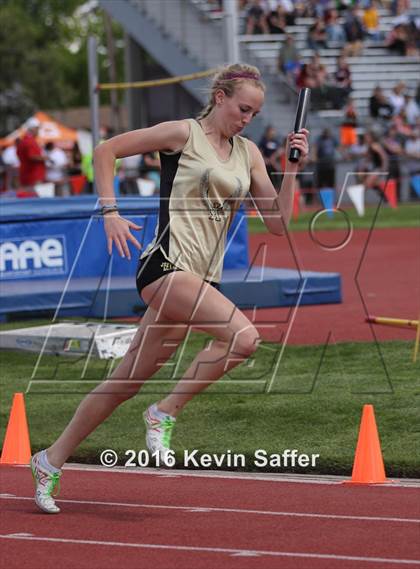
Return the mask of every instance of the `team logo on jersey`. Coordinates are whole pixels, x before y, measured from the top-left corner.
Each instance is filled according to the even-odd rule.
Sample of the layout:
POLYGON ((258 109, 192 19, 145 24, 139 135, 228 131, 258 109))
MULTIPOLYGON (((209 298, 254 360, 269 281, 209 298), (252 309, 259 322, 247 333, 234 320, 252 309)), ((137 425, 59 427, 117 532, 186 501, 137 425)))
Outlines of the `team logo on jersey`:
POLYGON ((214 187, 210 186, 210 173, 212 169, 210 168, 205 170, 200 180, 200 192, 202 200, 209 212, 209 221, 221 222, 224 217, 227 210, 231 211, 232 203, 242 194, 243 188, 241 180, 235 176, 236 183, 236 187, 232 194, 227 198, 223 200, 221 198, 215 191, 214 187))
POLYGON ((164 272, 171 270, 175 270, 175 266, 172 263, 168 262, 162 262, 160 266, 164 272))

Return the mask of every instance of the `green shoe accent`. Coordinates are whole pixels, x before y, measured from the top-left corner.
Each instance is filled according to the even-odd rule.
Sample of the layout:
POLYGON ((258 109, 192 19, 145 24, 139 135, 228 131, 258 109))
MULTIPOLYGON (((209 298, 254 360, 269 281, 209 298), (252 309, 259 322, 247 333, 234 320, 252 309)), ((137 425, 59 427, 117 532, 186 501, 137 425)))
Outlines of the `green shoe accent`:
POLYGON ((170 447, 170 442, 172 434, 173 429, 175 425, 175 420, 168 418, 170 417, 165 417, 165 419, 164 420, 160 422, 159 427, 162 427, 163 431, 162 443, 165 448, 169 449, 170 447))
POLYGON ((49 476, 50 481, 50 485, 47 491, 47 493, 51 496, 58 496, 60 491, 60 481, 61 473, 54 473, 49 476), (56 487, 58 487, 57 488, 54 494, 53 493, 56 487))

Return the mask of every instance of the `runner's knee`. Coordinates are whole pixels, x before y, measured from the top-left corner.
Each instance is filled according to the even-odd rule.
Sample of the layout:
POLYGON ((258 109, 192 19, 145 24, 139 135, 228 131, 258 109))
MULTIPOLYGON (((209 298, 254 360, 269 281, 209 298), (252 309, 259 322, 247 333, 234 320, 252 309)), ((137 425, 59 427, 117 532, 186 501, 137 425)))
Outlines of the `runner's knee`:
POLYGON ((259 343, 261 339, 256 328, 252 326, 250 326, 236 333, 232 345, 231 352, 245 357, 246 358, 250 357, 257 350, 259 343))

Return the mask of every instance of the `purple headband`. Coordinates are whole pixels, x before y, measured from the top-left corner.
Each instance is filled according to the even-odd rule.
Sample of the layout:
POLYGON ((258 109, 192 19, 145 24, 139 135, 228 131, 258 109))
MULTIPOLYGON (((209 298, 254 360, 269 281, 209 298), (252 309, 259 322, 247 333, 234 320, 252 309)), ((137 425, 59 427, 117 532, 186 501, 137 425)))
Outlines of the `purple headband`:
POLYGON ((258 74, 251 72, 244 71, 242 72, 230 72, 224 75, 223 79, 225 80, 238 79, 251 79, 256 81, 260 81, 260 77, 258 74))

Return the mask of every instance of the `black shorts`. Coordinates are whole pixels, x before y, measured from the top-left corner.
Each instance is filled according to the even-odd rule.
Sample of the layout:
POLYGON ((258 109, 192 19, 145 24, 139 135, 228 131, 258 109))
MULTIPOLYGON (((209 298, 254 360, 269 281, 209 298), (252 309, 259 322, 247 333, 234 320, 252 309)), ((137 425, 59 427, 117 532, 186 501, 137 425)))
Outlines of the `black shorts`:
MULTIPOLYGON (((140 258, 137 268, 136 277, 136 284, 138 292, 140 296, 144 287, 150 284, 165 275, 177 271, 182 271, 166 259, 159 248, 142 259, 140 258)), ((220 287, 219 283, 205 280, 218 290, 220 287)))

